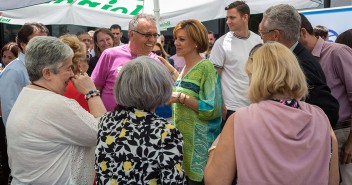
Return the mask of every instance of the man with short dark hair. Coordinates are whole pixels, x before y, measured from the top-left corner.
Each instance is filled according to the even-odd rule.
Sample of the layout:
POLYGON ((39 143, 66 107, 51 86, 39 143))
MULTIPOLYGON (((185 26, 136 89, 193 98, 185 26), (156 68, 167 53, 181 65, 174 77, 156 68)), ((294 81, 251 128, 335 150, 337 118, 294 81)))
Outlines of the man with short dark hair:
POLYGON ((209 59, 210 55, 212 49, 216 39, 215 38, 214 32, 210 31, 208 31, 208 43, 209 41, 208 49, 207 51, 201 54, 201 56, 207 59, 209 59))
POLYGON ((215 42, 210 55, 210 59, 219 73, 221 77, 222 89, 224 105, 223 108, 223 124, 225 123, 226 119, 240 107, 248 106, 250 103, 247 93, 247 89, 249 85, 249 79, 244 69, 246 63, 251 49, 256 45, 263 42, 262 41, 259 36, 253 32, 249 30, 248 25, 250 10, 248 5, 242 1, 235 1, 227 6, 225 9, 227 11, 226 22, 230 31, 221 37, 215 42))
POLYGON ((338 101, 331 95, 330 90, 326 83, 324 72, 318 62, 308 50, 298 41, 300 36, 301 20, 299 13, 293 6, 285 4, 279 4, 281 5, 272 6, 263 13, 263 18, 259 26, 259 32, 264 42, 269 41, 275 41, 279 42, 292 50, 296 55, 308 82, 309 90, 309 96, 304 100, 308 103, 318 106, 323 109, 323 110, 328 117, 333 128, 337 124, 339 107, 338 101))
POLYGON ((338 141, 340 161, 341 161, 340 166, 342 181, 341 185, 352 185, 352 124, 352 82, 352 49, 347 46, 342 44, 324 41, 324 39, 319 37, 315 37, 312 25, 306 17, 302 14, 300 14, 301 18, 301 28, 300 41, 305 47, 319 62, 326 76, 327 85, 331 88, 331 93, 338 101, 340 105, 339 114, 339 119, 334 129, 335 134, 338 141))
POLYGON ((117 46, 123 45, 123 42, 122 44, 121 39, 123 35, 123 33, 120 25, 116 24, 112 24, 114 25, 111 25, 110 30, 114 36, 114 47, 117 46))

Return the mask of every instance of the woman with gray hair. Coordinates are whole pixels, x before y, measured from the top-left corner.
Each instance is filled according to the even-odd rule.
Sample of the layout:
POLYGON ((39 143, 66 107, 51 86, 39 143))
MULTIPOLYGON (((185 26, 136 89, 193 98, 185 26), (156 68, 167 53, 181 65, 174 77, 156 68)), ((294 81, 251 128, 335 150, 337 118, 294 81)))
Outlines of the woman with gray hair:
POLYGON ((94 152, 96 141, 98 118, 104 114, 106 110, 92 81, 86 73, 75 75, 72 70, 72 62, 73 52, 71 48, 57 38, 39 36, 30 40, 26 48, 26 66, 31 84, 23 88, 16 101, 11 112, 6 125, 6 133, 8 141, 9 167, 10 166, 13 179, 11 184, 60 184, 64 185, 68 184, 72 185, 81 184, 93 184, 94 176, 94 152), (90 109, 91 115, 86 111, 74 100, 61 96, 66 89, 67 85, 70 79, 78 91, 85 95, 90 109))
POLYGON ((96 159, 95 166, 97 177, 97 184, 185 184, 185 177, 182 169, 183 151, 183 139, 181 133, 164 119, 154 114, 154 109, 158 106, 167 103, 171 95, 174 82, 165 66, 154 60, 145 56, 141 56, 127 63, 120 71, 114 86, 114 93, 118 106, 117 110, 108 113, 103 116, 99 123, 98 142, 96 152, 96 159))

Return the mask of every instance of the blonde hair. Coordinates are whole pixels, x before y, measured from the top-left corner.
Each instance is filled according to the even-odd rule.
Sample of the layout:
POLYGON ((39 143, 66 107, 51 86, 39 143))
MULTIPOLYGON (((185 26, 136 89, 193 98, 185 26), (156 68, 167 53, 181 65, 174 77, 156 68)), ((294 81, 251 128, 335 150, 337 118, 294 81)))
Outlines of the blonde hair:
POLYGON ((74 74, 75 74, 79 73, 78 68, 78 66, 79 60, 86 57, 86 53, 84 43, 81 42, 76 35, 73 35, 67 34, 59 37, 60 40, 66 44, 73 50, 74 54, 74 56, 72 60, 73 66, 73 70, 74 74))
POLYGON ((202 23, 195 19, 191 19, 187 20, 184 20, 179 22, 175 27, 173 31, 173 36, 176 37, 176 32, 179 30, 184 29, 187 34, 196 44, 198 53, 202 53, 208 50, 208 43, 209 45, 208 36, 208 32, 206 28, 202 23))
POLYGON ((308 94, 308 88, 305 76, 301 68, 295 55, 285 46, 277 42, 268 42, 256 50, 250 58, 245 66, 245 69, 250 78, 249 93, 249 97, 252 102, 256 103, 260 101, 274 98, 278 96, 287 98, 288 99, 300 99, 304 97, 308 94))

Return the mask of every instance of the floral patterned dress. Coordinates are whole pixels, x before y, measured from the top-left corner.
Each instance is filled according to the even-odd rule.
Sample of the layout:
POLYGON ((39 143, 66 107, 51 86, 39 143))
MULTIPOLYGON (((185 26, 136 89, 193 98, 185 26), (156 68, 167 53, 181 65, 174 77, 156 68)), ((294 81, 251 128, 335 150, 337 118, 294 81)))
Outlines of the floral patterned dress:
POLYGON ((152 185, 161 184, 172 184, 177 185, 185 183, 185 176, 182 167, 183 153, 182 155, 183 139, 181 133, 172 125, 167 123, 165 119, 161 118, 150 112, 133 108, 127 108, 121 111, 109 112, 102 117, 99 123, 98 141, 96 151, 96 157, 95 166, 97 178, 96 180, 98 185, 103 184, 128 184, 132 185, 139 184, 148 184, 152 185))

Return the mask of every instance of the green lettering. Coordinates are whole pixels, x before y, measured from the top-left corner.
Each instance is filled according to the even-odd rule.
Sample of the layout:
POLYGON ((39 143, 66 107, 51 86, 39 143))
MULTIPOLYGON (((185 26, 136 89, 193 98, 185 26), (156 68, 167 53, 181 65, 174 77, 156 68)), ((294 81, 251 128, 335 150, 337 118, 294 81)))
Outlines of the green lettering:
POLYGON ((68 5, 69 4, 73 4, 74 2, 74 0, 57 0, 53 3, 56 4, 58 4, 63 2, 66 1, 68 5))
POLYGON ((118 1, 116 0, 110 0, 109 3, 110 4, 106 4, 100 9, 106 10, 112 7, 111 3, 112 4, 114 4, 118 1))
POLYGON ((136 6, 135 10, 130 13, 130 15, 138 15, 141 10, 143 9, 143 5, 136 5, 136 6))
POLYGON ((119 10, 123 10, 122 11, 121 13, 123 14, 127 14, 128 11, 127 8, 123 7, 117 7, 110 10, 113 12, 115 12, 119 10))
POLYGON ((93 7, 94 8, 101 4, 102 3, 97 2, 93 2, 89 0, 82 0, 77 4, 79 5, 83 5, 88 4, 89 7, 93 7))

